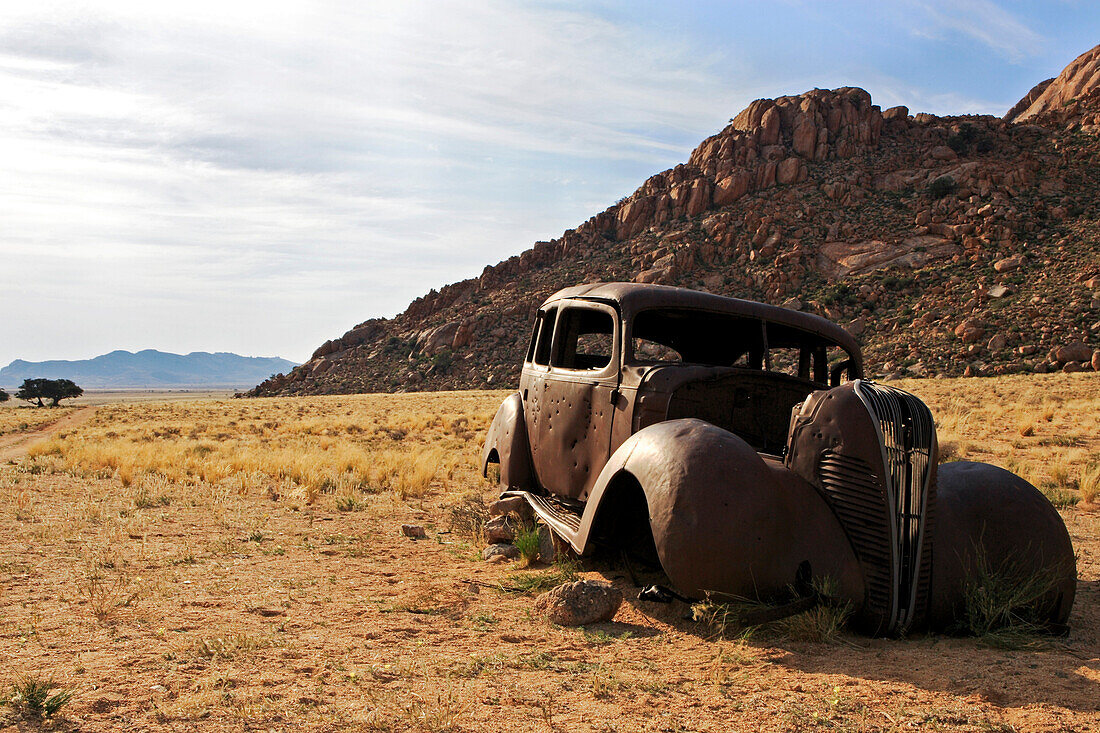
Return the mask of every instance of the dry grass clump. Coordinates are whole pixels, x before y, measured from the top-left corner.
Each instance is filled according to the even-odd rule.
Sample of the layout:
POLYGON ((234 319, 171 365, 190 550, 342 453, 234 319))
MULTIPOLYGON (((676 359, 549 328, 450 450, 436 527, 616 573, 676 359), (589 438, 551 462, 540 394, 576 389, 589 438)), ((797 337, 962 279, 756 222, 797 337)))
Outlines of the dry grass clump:
POLYGON ((850 603, 832 598, 839 587, 830 577, 813 580, 814 591, 819 599, 810 609, 773 619, 768 618, 785 612, 783 606, 745 599, 720 601, 710 598, 692 605, 692 619, 709 627, 719 636, 733 635, 745 638, 760 634, 793 640, 820 643, 836 643, 851 614, 850 603))
POLYGON ((960 621, 960 631, 976 636, 990 645, 1006 648, 1018 648, 1041 643, 1035 636, 1048 630, 1042 622, 1044 607, 1048 605, 1058 582, 1058 573, 1039 573, 1026 570, 1016 557, 993 559, 981 553, 974 562, 974 572, 965 580, 964 591, 965 614, 960 621))
POLYGON ((1095 373, 1042 375, 1013 375, 994 378, 901 380, 892 384, 915 394, 928 404, 936 421, 942 460, 970 460, 991 463, 1006 468, 1031 482, 1063 509, 1081 500, 1090 501, 1085 492, 1098 496, 1094 468, 1100 461, 1100 383, 1095 373))
MULTIPOLYGON (((66 470, 88 477, 114 477, 126 488, 157 483, 221 487, 242 496, 255 492, 309 506, 329 495, 346 512, 361 506, 361 495, 390 491, 402 500, 420 500, 432 489, 447 490, 454 483, 467 483, 475 477, 480 446, 476 437, 486 429, 498 393, 487 392, 426 395, 386 395, 194 402, 133 403, 102 407, 93 422, 31 448, 28 466, 52 460, 51 470, 66 470)), ((146 508, 169 497, 171 492, 146 489, 134 501, 146 508)))
POLYGON ((76 408, 68 407, 46 408, 37 408, 16 404, 13 397, 13 402, 9 405, 0 405, 0 436, 8 434, 23 433, 37 430, 64 417, 73 412, 76 408))

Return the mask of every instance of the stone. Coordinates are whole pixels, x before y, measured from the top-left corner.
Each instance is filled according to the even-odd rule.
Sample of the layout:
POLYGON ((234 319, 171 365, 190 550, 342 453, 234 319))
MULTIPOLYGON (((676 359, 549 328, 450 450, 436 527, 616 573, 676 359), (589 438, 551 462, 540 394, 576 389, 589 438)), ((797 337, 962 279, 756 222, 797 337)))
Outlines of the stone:
POLYGON ((802 166, 802 161, 796 157, 792 157, 784 160, 778 164, 776 171, 776 183, 781 184, 789 184, 797 182, 799 179, 802 166))
POLYGON ((1100 350, 1096 350, 1093 354, 1091 360, 1091 365, 1094 371, 1100 372, 1100 350))
POLYGON ((535 612, 546 617, 552 623, 563 626, 581 626, 612 619, 624 599, 621 592, 608 583, 589 580, 579 580, 558 586, 537 597, 534 604, 535 612))
POLYGON ((790 297, 785 300, 781 305, 781 307, 793 310, 801 310, 803 305, 801 301, 795 297, 790 297))
POLYGON ((1088 346, 1080 341, 1055 348, 1052 353, 1052 358, 1057 362, 1063 363, 1070 362, 1087 362, 1091 360, 1094 351, 1088 346))
POLYGON ((930 152, 931 159, 938 161, 952 161, 957 159, 957 155, 954 150, 947 146, 941 145, 933 148, 930 152))
POLYGON ((520 551, 516 546, 508 543, 498 543, 489 545, 483 549, 482 554, 483 560, 491 562, 502 562, 506 560, 512 560, 520 557, 520 551))
POLYGON ((461 322, 456 321, 427 329, 420 333, 417 339, 417 345, 423 353, 430 356, 452 347, 456 336, 461 326, 461 322))
POLYGON ((549 527, 540 523, 538 527, 539 537, 539 545, 538 558, 540 562, 547 564, 551 564, 555 562, 557 555, 556 542, 553 534, 549 527))
POLYGON ((414 540, 427 538, 427 534, 423 526, 412 524, 403 524, 401 527, 402 534, 407 537, 414 540))
POLYGON ((750 171, 744 169, 740 169, 717 181, 713 195, 713 202, 715 206, 721 207, 732 203, 746 194, 750 189, 753 177, 750 171))
POLYGON ((1063 366, 1062 371, 1066 373, 1073 373, 1085 371, 1085 366, 1082 362, 1074 361, 1069 361, 1063 366))
POLYGON ((828 242, 821 247, 817 259, 818 266, 828 278, 839 278, 893 267, 906 268, 919 268, 935 260, 947 258, 962 252, 961 248, 954 242, 945 238, 929 235, 920 235, 907 238, 898 243, 889 243, 878 240, 868 240, 861 242, 828 242))
POLYGON ((955 336, 959 338, 965 343, 973 343, 978 341, 984 337, 985 333, 984 327, 976 320, 971 318, 963 321, 954 329, 955 336))
POLYGON ((993 266, 995 271, 999 273, 1014 271, 1024 264, 1025 260, 1025 256, 1017 254, 997 261, 993 266))
POLYGON ((866 330, 866 319, 862 317, 858 317, 845 325, 845 329, 854 337, 858 337, 866 330))
POLYGON ((1002 298, 1013 293, 1007 286, 999 284, 990 287, 987 293, 989 297, 996 299, 1002 298))
POLYGON ((507 515, 502 516, 494 516, 484 526, 484 535, 487 542, 491 544, 504 543, 509 543, 513 541, 515 537, 515 527, 507 515))
POLYGON ((987 348, 991 351, 998 351, 1006 347, 1007 341, 1006 336, 1002 333, 997 333, 988 341, 987 348))
POLYGON ((529 519, 533 518, 533 512, 528 502, 522 496, 515 496, 500 499, 491 503, 488 508, 488 512, 491 517, 506 516, 513 513, 523 519, 529 519))

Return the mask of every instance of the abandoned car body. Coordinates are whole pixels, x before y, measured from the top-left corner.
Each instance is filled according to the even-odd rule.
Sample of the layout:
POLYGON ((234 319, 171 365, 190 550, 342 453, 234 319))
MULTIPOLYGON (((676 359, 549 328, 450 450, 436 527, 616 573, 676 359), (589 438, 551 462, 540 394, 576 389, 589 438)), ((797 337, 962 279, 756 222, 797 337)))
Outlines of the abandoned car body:
POLYGON ((1015 475, 990 465, 965 462, 939 464, 936 434, 930 410, 913 395, 863 379, 860 346, 843 328, 812 314, 679 288, 626 283, 586 284, 556 292, 539 308, 518 391, 504 400, 487 434, 482 468, 497 462, 503 495, 524 497, 541 520, 580 555, 604 543, 654 560, 680 592, 696 599, 710 594, 763 600, 780 598, 805 571, 834 580, 837 596, 852 603, 854 624, 867 634, 895 635, 922 628, 945 629, 959 619, 969 579, 990 566, 1052 578, 1035 611, 1052 630, 1064 629, 1074 599, 1076 571, 1069 535, 1058 513, 1040 492, 1015 475))

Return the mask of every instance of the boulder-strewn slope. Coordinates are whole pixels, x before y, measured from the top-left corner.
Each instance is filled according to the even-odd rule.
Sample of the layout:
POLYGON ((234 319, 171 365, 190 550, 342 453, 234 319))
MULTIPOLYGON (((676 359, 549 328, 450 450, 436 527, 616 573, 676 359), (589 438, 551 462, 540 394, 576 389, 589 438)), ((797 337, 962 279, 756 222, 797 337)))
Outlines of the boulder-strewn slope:
POLYGON ((555 289, 585 281, 631 280, 687 286, 810 310, 845 324, 864 342, 870 373, 915 375, 995 373, 1089 367, 1100 338, 1100 97, 1095 93, 1098 46, 1078 59, 1058 78, 1037 87, 1009 113, 1016 123, 990 116, 939 117, 896 107, 882 112, 863 89, 813 90, 801 95, 753 102, 722 131, 702 142, 685 163, 651 177, 633 194, 559 237, 485 269, 481 276, 429 292, 394 319, 372 319, 318 348, 308 363, 262 383, 248 394, 303 394, 481 387, 515 382, 536 306, 555 289))

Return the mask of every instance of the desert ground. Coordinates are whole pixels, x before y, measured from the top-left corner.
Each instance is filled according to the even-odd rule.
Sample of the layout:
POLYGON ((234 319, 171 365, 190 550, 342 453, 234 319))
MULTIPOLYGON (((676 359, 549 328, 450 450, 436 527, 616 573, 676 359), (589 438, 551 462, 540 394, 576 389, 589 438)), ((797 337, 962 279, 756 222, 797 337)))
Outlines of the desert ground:
POLYGON ((0 701, 0 730, 66 730, 777 731, 820 730, 1085 731, 1100 729, 1100 408, 1100 374, 1060 374, 990 379, 919 380, 897 383, 927 400, 937 418, 943 458, 989 461, 1023 474, 1057 503, 1073 538, 1078 558, 1079 592, 1067 638, 915 635, 902 640, 816 635, 814 621, 744 630, 695 621, 689 604, 644 602, 619 564, 599 558, 547 566, 483 563, 478 528, 495 488, 478 473, 481 439, 505 391, 237 400, 218 398, 111 402, 56 410, 0 409, 0 440, 10 440, 0 468, 0 701), (555 627, 531 612, 536 593, 573 576, 610 579, 627 598, 613 621, 581 629, 555 627), (57 711, 45 718, 29 700, 35 683, 50 685, 57 711), (423 524, 429 538, 415 542, 401 535, 404 523, 423 524))

